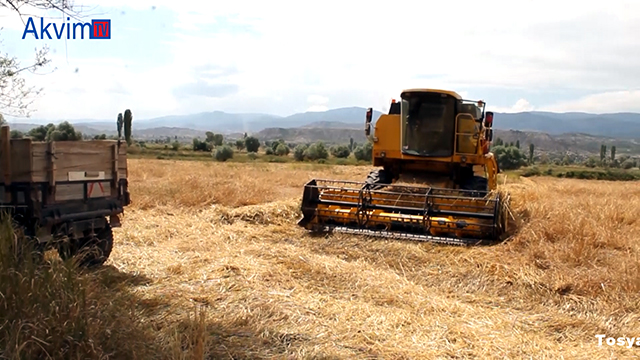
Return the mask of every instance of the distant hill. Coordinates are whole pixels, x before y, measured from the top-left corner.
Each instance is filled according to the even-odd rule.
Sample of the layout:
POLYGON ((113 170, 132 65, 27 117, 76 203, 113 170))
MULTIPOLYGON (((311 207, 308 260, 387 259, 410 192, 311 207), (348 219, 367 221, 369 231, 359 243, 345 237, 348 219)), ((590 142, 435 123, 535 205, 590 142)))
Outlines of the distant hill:
MULTIPOLYGON (((569 134, 553 135, 541 132, 513 130, 505 130, 495 129, 494 134, 494 140, 499 138, 508 143, 513 142, 514 144, 519 141, 523 150, 528 149, 529 144, 533 143, 537 151, 550 152, 566 152, 598 154, 600 150, 600 144, 609 146, 616 145, 619 154, 629 154, 640 155, 640 141, 628 139, 620 139, 605 137, 597 137, 585 134, 569 134)), ((363 144, 366 140, 363 129, 317 128, 267 128, 255 134, 259 139, 272 141, 280 139, 292 143, 306 143, 322 141, 328 144, 347 144, 352 137, 356 143, 363 144)))
POLYGON ((326 128, 267 128, 254 135, 262 140, 275 140, 282 139, 287 142, 298 143, 306 143, 320 141, 327 143, 331 143, 344 144, 349 143, 351 137, 358 143, 363 143, 366 139, 363 128, 358 130, 354 129, 326 128))
POLYGON ((301 128, 315 128, 336 129, 364 129, 364 121, 360 124, 357 125, 352 123, 348 123, 335 121, 320 121, 316 122, 301 126, 301 128))
POLYGON ((507 143, 520 141, 521 149, 527 149, 532 142, 537 150, 548 152, 569 152, 580 153, 599 154, 601 145, 604 144, 609 148, 616 145, 618 155, 627 154, 640 155, 640 141, 632 139, 627 139, 608 137, 596 136, 585 134, 573 133, 554 135, 540 132, 513 130, 494 130, 494 140, 499 138, 507 143))
MULTIPOLYGON (((246 132, 255 133, 267 128, 334 128, 363 129, 366 109, 358 107, 348 107, 319 112, 306 112, 284 117, 265 114, 234 114, 218 111, 187 115, 164 116, 159 118, 138 120, 134 118, 135 129, 140 130, 161 127, 175 127, 223 133, 246 132)), ((495 129, 544 132, 553 135, 559 135, 565 133, 582 133, 590 135, 632 139, 640 139, 640 114, 631 113, 598 114, 578 113, 524 112, 520 113, 496 113, 494 123, 495 129)), ((76 124, 104 131, 116 128, 112 121, 106 122, 73 122, 76 124)), ((382 112, 374 111, 374 121, 380 116, 382 112)))
POLYGON ((500 129, 509 129, 527 131, 537 131, 555 135, 566 133, 581 133, 599 136, 603 136, 621 138, 640 138, 640 114, 634 113, 599 114, 575 113, 524 112, 524 113, 495 114, 494 121, 494 127, 500 129))
MULTIPOLYGON (((263 137, 284 138, 303 141, 318 139, 342 141, 351 137, 362 140, 366 108, 348 107, 319 112, 304 112, 285 117, 265 114, 245 113, 232 114, 220 111, 206 112, 188 115, 174 115, 150 119, 136 119, 134 114, 133 130, 135 135, 141 138, 170 136, 189 137, 202 137, 206 131, 228 134, 241 134, 245 132, 263 137)), ((505 136, 522 138, 521 142, 528 142, 534 139, 538 142, 548 144, 549 148, 561 147, 565 148, 591 141, 591 148, 598 149, 603 140, 595 137, 617 138, 628 142, 634 139, 640 140, 640 113, 589 114, 576 112, 566 113, 535 112, 496 113, 494 123, 495 130, 513 130, 523 132, 526 136, 516 132, 505 136)), ((71 121, 78 130, 89 135, 94 135, 104 133, 110 135, 116 132, 115 121, 97 120, 71 121)), ((23 131, 48 122, 33 120, 31 124, 11 124, 13 129, 23 131)), ((382 112, 374 111, 374 121, 378 119, 382 112)))

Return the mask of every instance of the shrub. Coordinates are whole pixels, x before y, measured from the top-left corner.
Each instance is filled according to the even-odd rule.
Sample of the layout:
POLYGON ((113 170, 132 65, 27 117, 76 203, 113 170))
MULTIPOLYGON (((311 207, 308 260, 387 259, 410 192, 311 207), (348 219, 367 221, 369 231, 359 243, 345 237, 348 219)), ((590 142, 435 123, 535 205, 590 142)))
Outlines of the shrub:
POLYGON ((27 134, 27 136, 31 137, 34 141, 45 141, 46 139, 47 133, 48 133, 50 129, 55 129, 55 125, 51 123, 50 123, 45 126, 39 126, 35 128, 32 128, 27 134))
POLYGON ((342 145, 338 146, 335 146, 330 148, 331 155, 337 158, 348 158, 351 152, 348 146, 342 145))
POLYGON ((255 152, 249 152, 247 155, 247 157, 251 160, 255 160, 259 157, 258 156, 255 152))
POLYGON ((216 146, 220 146, 223 144, 224 138, 222 134, 214 134, 212 140, 213 145, 216 146))
POLYGON ((591 168, 595 168, 600 162, 599 160, 594 157, 589 157, 584 163, 585 166, 591 168))
POLYGON ((245 148, 246 148, 248 152, 258 152, 258 151, 260 147, 260 141, 256 138, 252 136, 248 136, 250 137, 245 138, 245 148))
POLYGON ((195 138, 193 140, 193 151, 211 151, 212 149, 211 143, 207 143, 206 141, 200 141, 199 139, 195 138))
POLYGON ((238 140, 237 140, 235 144, 238 151, 240 151, 244 149, 245 147, 245 141, 240 139, 238 140))
POLYGON ((627 170, 633 168, 634 166, 634 162, 630 160, 625 160, 622 164, 622 168, 627 170))
POLYGON ((174 151, 178 151, 180 147, 180 143, 178 141, 174 141, 172 144, 172 148, 174 151))
POLYGON ((271 163, 285 163, 288 161, 285 159, 280 157, 274 156, 272 156, 268 158, 268 162, 271 163))
POLYGON ((268 147, 265 152, 267 156, 268 155, 274 155, 274 152, 272 148, 270 147, 268 147))
POLYGON ((21 132, 17 130, 12 130, 11 129, 10 134, 11 139, 20 139, 24 137, 24 134, 21 132))
POLYGON ((295 147, 293 154, 294 159, 297 161, 303 161, 305 156, 305 152, 308 147, 307 145, 299 145, 295 147))
POLYGON ((517 169, 526 164, 526 158, 524 154, 519 149, 514 146, 495 146, 492 150, 496 158, 499 168, 503 170, 513 170, 517 169))
POLYGON ((215 158, 217 161, 221 161, 223 162, 229 159, 233 158, 233 154, 234 154, 233 150, 230 146, 226 145, 217 148, 215 152, 215 158))
POLYGON ((522 176, 526 177, 535 176, 539 176, 542 174, 539 168, 535 167, 533 167, 526 169, 522 174, 522 176))
POLYGON ((45 126, 40 126, 30 130, 27 135, 36 141, 78 141, 83 139, 82 133, 78 132, 74 128, 69 122, 65 121, 57 126, 51 123, 45 126))
POLYGON ((354 155, 358 161, 371 161, 372 159, 372 151, 373 147, 371 142, 367 142, 362 146, 357 147, 355 151, 354 150, 354 155))
POLYGON ((276 148, 275 150, 275 154, 279 156, 284 156, 288 155, 290 151, 289 147, 285 144, 283 143, 279 143, 276 148))
POLYGON ((316 143, 312 145, 305 150, 305 157, 311 160, 327 159, 329 155, 327 150, 323 142, 316 142, 316 143))

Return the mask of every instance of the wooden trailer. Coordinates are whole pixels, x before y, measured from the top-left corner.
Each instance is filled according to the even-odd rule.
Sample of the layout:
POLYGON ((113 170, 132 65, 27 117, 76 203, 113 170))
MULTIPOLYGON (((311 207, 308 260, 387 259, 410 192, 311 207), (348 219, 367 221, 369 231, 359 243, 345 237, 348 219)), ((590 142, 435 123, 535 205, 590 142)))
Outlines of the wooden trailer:
POLYGON ((30 139, 10 139, 9 125, 0 127, 0 165, 2 181, 0 188, 0 207, 11 214, 14 220, 24 231, 28 238, 37 240, 37 246, 40 251, 54 246, 64 259, 82 254, 80 261, 84 266, 100 265, 106 261, 114 244, 111 228, 120 226, 119 216, 130 202, 127 179, 127 142, 114 140, 37 142, 30 139))

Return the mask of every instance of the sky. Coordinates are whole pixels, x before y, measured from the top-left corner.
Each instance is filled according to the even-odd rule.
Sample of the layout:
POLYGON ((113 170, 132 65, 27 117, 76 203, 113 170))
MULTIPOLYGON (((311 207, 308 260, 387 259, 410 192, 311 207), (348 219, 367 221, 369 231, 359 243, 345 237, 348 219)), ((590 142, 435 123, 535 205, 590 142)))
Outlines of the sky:
MULTIPOLYGON (((56 39, 50 26, 53 39, 35 39, 31 33, 22 39, 28 17, 0 8, 0 52, 15 56, 25 66, 33 60, 36 47, 49 46, 51 64, 37 74, 25 74, 28 85, 44 89, 33 102, 31 118, 49 120, 112 119, 129 107, 138 119, 216 111, 236 113, 264 113, 285 116, 300 112, 357 106, 387 111, 390 101, 408 87, 452 89, 470 100, 486 100, 488 110, 503 112, 537 111, 609 113, 614 112, 640 112, 640 1, 609 0, 605 2, 529 0, 511 1, 355 1, 224 1, 112 0, 105 2, 75 0, 75 6, 83 6, 83 19, 66 21, 59 12, 23 11, 44 16, 44 22, 57 23, 111 19, 112 39, 56 39)), ((40 28, 39 19, 35 19, 36 31, 40 28)))

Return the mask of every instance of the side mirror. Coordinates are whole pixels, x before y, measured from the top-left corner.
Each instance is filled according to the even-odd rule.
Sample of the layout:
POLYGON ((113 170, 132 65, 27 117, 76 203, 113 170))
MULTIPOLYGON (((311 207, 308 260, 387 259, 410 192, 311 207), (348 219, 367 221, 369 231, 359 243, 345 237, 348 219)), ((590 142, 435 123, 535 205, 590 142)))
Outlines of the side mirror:
POLYGON ((494 113, 492 112, 486 112, 484 126, 488 128, 491 128, 493 123, 493 117, 494 113))
POLYGON ((371 126, 370 126, 372 119, 372 117, 373 113, 372 108, 368 108, 366 113, 365 130, 365 135, 368 136, 370 135, 370 130, 371 126))

